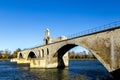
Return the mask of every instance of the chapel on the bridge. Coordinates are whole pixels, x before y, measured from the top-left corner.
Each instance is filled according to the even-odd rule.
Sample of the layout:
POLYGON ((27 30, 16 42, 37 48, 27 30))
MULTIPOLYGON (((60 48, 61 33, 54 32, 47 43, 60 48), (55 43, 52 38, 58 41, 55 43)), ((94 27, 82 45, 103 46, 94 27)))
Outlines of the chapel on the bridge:
POLYGON ((61 36, 57 38, 54 38, 50 36, 50 30, 47 28, 45 32, 45 36, 43 42, 44 40, 44 45, 48 45, 47 44, 59 41, 67 39, 67 37, 65 36, 61 36))

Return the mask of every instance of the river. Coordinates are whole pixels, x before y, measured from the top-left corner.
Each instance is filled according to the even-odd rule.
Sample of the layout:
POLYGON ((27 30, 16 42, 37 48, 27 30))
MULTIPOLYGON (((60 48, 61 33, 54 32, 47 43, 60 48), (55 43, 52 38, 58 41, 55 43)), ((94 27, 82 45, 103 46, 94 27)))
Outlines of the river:
POLYGON ((95 60, 70 60, 69 63, 69 67, 64 69, 30 69, 29 66, 25 65, 17 65, 16 63, 12 63, 8 61, 0 61, 0 80, 105 80, 109 78, 110 76, 109 72, 107 71, 99 61, 95 60))

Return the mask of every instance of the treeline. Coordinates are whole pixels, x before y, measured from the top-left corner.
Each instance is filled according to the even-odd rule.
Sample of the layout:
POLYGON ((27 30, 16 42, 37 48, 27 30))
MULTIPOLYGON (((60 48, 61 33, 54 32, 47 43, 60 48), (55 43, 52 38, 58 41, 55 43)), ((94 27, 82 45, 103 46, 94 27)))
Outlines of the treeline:
MULTIPOLYGON (((73 51, 72 52, 68 52, 69 54, 69 58, 72 59, 96 59, 94 55, 93 56, 92 52, 88 51, 88 52, 85 51, 81 52, 77 52, 77 53, 73 51)), ((17 58, 17 53, 22 50, 19 48, 17 49, 12 53, 11 52, 11 51, 7 49, 3 50, 0 50, 0 59, 6 59, 17 58)))
POLYGON ((85 51, 81 52, 77 52, 77 53, 73 51, 72 52, 68 52, 69 54, 69 58, 72 59, 96 59, 96 57, 92 54, 93 53, 89 51, 87 52, 85 51))
POLYGON ((0 50, 0 59, 6 59, 17 58, 17 52, 21 51, 21 49, 19 48, 17 49, 12 53, 11 52, 11 51, 7 49, 3 50, 0 50))

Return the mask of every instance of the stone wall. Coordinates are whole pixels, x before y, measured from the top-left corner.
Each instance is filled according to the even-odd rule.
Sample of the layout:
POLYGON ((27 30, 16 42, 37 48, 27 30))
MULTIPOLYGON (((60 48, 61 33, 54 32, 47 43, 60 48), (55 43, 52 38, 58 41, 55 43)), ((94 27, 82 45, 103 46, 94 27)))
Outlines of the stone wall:
POLYGON ((53 66, 51 67, 58 65, 58 61, 57 60, 59 59, 57 59, 60 54, 61 54, 61 56, 65 64, 65 66, 68 66, 68 59, 65 60, 64 57, 68 57, 68 54, 65 55, 66 52, 72 48, 76 46, 81 46, 87 49, 92 51, 92 52, 96 57, 106 68, 109 72, 113 71, 120 68, 120 57, 119 59, 120 55, 120 28, 114 28, 116 29, 112 29, 108 30, 95 33, 87 35, 76 37, 71 39, 67 39, 65 38, 64 40, 60 39, 63 41, 59 41, 59 39, 52 43, 50 43, 46 45, 39 46, 31 49, 24 50, 19 53, 22 53, 23 55, 23 59, 24 57, 27 61, 28 54, 29 56, 30 51, 33 51, 36 55, 38 59, 41 59, 40 55, 45 55, 42 58, 46 59, 46 65, 53 66), (62 51, 59 50, 64 50, 62 51))

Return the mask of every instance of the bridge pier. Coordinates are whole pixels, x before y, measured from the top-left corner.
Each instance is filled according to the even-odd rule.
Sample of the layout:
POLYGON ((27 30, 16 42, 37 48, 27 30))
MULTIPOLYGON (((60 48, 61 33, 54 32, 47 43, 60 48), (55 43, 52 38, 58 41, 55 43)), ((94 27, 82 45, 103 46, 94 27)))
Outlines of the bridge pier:
POLYGON ((18 59, 16 58, 14 58, 9 61, 13 62, 17 62, 18 59))
POLYGON ((67 67, 69 62, 68 53, 66 53, 62 58, 62 62, 59 62, 59 60, 61 60, 56 57, 52 57, 40 58, 34 58, 30 60, 30 68, 56 68, 67 67), (64 64, 64 65, 63 66, 63 64, 64 64))
POLYGON ((22 59, 18 59, 17 62, 17 64, 30 64, 30 60, 22 59))
POLYGON ((46 66, 46 60, 44 59, 34 59, 36 58, 30 60, 30 68, 45 68, 46 66))
POLYGON ((43 59, 37 58, 39 59, 31 59, 30 62, 30 68, 56 68, 58 64, 57 61, 57 59, 56 58, 52 58, 52 60, 50 62, 44 58, 43 59))

